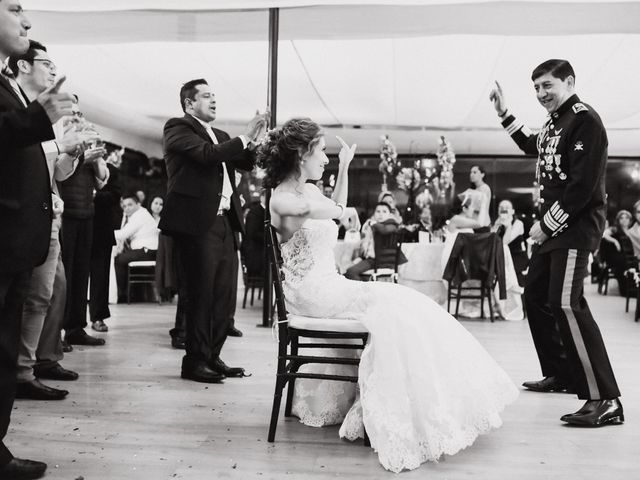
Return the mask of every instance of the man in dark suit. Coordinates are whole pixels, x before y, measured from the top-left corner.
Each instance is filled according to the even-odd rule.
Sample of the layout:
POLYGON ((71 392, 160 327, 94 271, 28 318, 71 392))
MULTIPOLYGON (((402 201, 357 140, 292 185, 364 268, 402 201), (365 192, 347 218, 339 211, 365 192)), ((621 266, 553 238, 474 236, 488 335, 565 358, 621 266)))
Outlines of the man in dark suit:
MULTIPOLYGON (((30 103, 14 79, 12 73, 4 70, 0 78, 0 223, 2 230, 0 237, 0 479, 40 478, 46 469, 46 464, 13 457, 2 441, 8 429, 15 393, 18 348, 23 305, 31 270, 44 261, 48 253, 52 216, 52 200, 48 169, 41 142, 54 139, 52 124, 70 113, 73 99, 71 95, 57 93, 65 77, 59 78, 54 85, 46 90, 30 103)), ((24 54, 29 47, 27 32, 31 26, 17 0, 0 0, 0 62, 4 63, 9 56, 24 54)))
POLYGON ((182 378, 209 383, 220 383, 225 377, 244 376, 244 369, 228 367, 220 358, 219 354, 226 339, 229 319, 229 304, 233 293, 232 282, 234 275, 236 233, 244 231, 240 203, 235 187, 235 169, 251 170, 254 164, 253 143, 266 125, 266 115, 256 115, 247 127, 244 135, 231 139, 228 134, 209 125, 215 118, 215 97, 204 78, 185 83, 180 92, 181 107, 185 113, 184 117, 169 119, 164 128, 163 146, 168 178, 167 198, 159 227, 163 232, 173 236, 180 266, 184 275, 178 276, 186 296, 186 352, 182 364, 182 378))

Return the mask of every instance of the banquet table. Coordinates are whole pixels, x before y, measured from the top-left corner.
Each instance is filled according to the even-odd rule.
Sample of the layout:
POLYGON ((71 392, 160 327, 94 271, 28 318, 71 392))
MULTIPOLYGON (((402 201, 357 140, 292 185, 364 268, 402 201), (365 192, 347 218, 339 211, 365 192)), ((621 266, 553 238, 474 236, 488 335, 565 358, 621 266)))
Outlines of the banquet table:
MULTIPOLYGON (((399 266, 398 273, 398 283, 420 291, 442 305, 446 300, 446 290, 445 283, 442 279, 442 256, 445 245, 440 242, 435 243, 402 243, 402 251, 407 258, 408 262, 399 266)), ((342 273, 353 263, 353 259, 358 256, 358 242, 352 242, 338 241, 334 250, 335 259, 338 270, 342 273)))

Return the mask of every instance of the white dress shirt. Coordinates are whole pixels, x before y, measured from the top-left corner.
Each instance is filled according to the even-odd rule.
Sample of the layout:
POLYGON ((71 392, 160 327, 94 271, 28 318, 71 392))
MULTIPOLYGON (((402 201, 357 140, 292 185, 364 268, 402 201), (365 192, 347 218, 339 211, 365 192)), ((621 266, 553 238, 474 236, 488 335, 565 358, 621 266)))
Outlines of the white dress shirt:
MULTIPOLYGON (((219 211, 224 210, 229 210, 231 206, 231 197, 233 193, 233 189, 227 169, 225 162, 222 162, 223 172, 223 184, 221 200, 219 207, 219 211)), ((205 128, 213 143, 217 145, 219 142, 210 124, 207 123, 194 116, 193 117, 205 128)), ((248 144, 248 139, 243 135, 239 136, 243 144, 243 147, 246 148, 248 144)))
POLYGON ((121 229, 114 232, 117 241, 123 242, 128 240, 132 250, 136 250, 145 248, 151 250, 158 250, 158 235, 157 222, 149 212, 145 208, 141 207, 128 217, 126 224, 121 229))

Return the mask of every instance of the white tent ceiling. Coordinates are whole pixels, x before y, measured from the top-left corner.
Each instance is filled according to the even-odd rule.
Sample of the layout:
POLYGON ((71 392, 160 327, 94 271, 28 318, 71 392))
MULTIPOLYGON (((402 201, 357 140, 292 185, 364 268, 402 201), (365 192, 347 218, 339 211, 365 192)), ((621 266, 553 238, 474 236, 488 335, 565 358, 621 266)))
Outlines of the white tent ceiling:
POLYGON ((510 154, 518 152, 500 128, 487 95, 495 78, 502 83, 512 110, 533 127, 542 123, 545 113, 535 100, 529 77, 533 66, 550 57, 570 59, 576 70, 578 92, 583 99, 598 109, 609 131, 611 154, 640 156, 640 1, 477 1, 357 1, 279 1, 133 0, 85 1, 22 0, 33 26, 30 36, 46 44, 60 71, 68 75, 68 89, 78 94, 87 116, 105 128, 107 138, 159 157, 162 126, 167 118, 181 114, 178 99, 179 85, 192 78, 206 77, 213 86, 218 100, 218 124, 236 134, 257 108, 264 109, 267 87, 267 7, 281 6, 278 119, 307 115, 360 145, 360 151, 377 152, 380 134, 389 133, 400 151, 418 153, 434 152, 440 133, 450 138, 457 153, 510 154))

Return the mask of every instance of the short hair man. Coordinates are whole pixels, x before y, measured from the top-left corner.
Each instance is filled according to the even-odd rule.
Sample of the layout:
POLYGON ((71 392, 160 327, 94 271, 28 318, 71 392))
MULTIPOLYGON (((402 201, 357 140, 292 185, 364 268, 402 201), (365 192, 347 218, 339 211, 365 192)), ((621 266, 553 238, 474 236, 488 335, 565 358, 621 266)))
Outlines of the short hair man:
MULTIPOLYGON (((54 127, 58 140, 42 143, 49 170, 54 218, 52 224, 49 251, 45 262, 33 270, 24 307, 18 360, 17 397, 40 400, 61 400, 68 392, 43 385, 37 378, 47 378, 57 380, 74 380, 78 378, 78 373, 63 368, 59 362, 63 357, 62 347, 60 338, 64 314, 66 295, 66 283, 59 236, 63 206, 56 183, 63 180, 73 174, 77 161, 71 154, 85 142, 94 139, 95 135, 67 130, 64 134, 62 125, 59 121, 54 127)), ((48 55, 46 47, 38 42, 31 40, 26 54, 11 56, 8 63, 27 98, 34 98, 53 85, 56 77, 56 66, 48 55)))
MULTIPOLYGON (((45 463, 14 458, 3 442, 8 429, 14 400, 19 337, 23 306, 31 270, 44 261, 47 255, 51 233, 52 205, 49 173, 41 142, 54 139, 53 124, 70 112, 73 96, 58 91, 64 79, 60 79, 31 102, 24 97, 11 72, 3 70, 0 79, 0 223, 2 227, 0 238, 0 478, 40 478, 46 469, 45 463)), ((0 0, 0 63, 4 63, 8 57, 24 54, 29 48, 27 33, 31 26, 18 0, 0 0)))
POLYGON ((127 300, 128 276, 128 266, 131 261, 148 261, 155 260, 158 247, 158 237, 159 233, 156 221, 147 209, 142 207, 137 194, 127 194, 122 197, 123 208, 126 222, 122 228, 113 232, 117 242, 127 243, 129 248, 116 256, 114 262, 118 292, 118 301, 123 302, 127 300))
POLYGON ((185 82, 180 91, 180 103, 185 116, 171 119, 165 124, 163 146, 168 178, 168 192, 159 227, 164 233, 174 236, 180 273, 178 277, 186 297, 186 353, 182 362, 182 378, 208 383, 220 383, 225 377, 244 376, 244 369, 229 367, 220 359, 220 352, 227 336, 233 292, 232 282, 239 265, 235 245, 237 232, 244 232, 240 201, 235 188, 235 169, 251 170, 255 162, 254 142, 266 127, 266 115, 257 115, 249 122, 244 134, 234 138, 209 124, 216 119, 216 103, 213 91, 204 78, 185 82))
POLYGON ((561 420, 570 424, 595 427, 622 422, 624 418, 619 391, 602 337, 583 294, 583 281, 587 274, 589 254, 597 248, 604 229, 606 206, 605 178, 608 140, 605 129, 599 116, 592 107, 581 102, 575 92, 575 72, 567 60, 551 59, 536 67, 531 76, 538 101, 550 114, 539 133, 534 134, 508 111, 502 90, 498 82, 490 95, 503 126, 524 153, 538 155, 536 173, 540 188, 540 219, 530 228, 530 238, 539 244, 532 254, 525 286, 525 303, 530 327, 544 376, 543 380, 523 383, 527 389, 546 392, 575 389, 580 399, 586 400, 585 405, 575 413, 562 416, 561 420))

